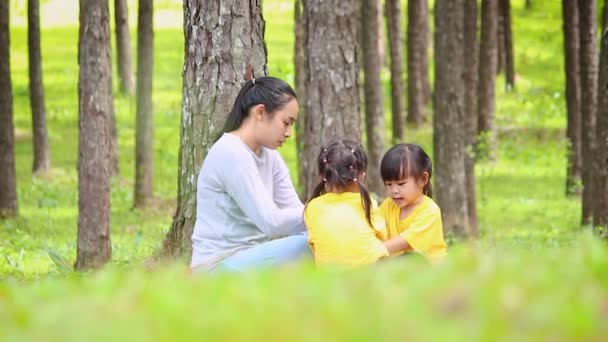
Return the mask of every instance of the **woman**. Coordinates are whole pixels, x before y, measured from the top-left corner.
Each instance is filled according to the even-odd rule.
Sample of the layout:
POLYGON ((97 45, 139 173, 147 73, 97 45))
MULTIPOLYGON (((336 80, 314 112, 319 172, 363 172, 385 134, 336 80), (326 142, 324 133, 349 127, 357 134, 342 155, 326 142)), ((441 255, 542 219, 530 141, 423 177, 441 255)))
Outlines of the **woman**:
POLYGON ((298 115, 298 107, 295 92, 285 81, 271 77, 261 77, 246 82, 239 92, 234 105, 219 136, 205 159, 198 178, 197 189, 197 215, 192 239, 193 247, 191 267, 194 271, 241 270, 290 262, 311 255, 303 222, 303 205, 299 199, 290 178, 288 168, 276 149, 291 135, 292 126, 298 115))

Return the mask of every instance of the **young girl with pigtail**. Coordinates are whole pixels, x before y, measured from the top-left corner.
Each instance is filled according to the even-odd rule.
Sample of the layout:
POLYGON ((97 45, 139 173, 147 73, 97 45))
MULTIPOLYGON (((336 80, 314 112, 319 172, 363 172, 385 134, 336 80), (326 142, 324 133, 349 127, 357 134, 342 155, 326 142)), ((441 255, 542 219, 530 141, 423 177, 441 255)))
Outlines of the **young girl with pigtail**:
POLYGON ((334 140, 321 150, 317 160, 319 177, 319 182, 305 208, 304 215, 304 220, 308 230, 309 242, 317 265, 334 265, 346 267, 351 267, 373 263, 389 254, 382 241, 387 238, 384 220, 375 212, 377 208, 363 182, 366 174, 367 158, 363 148, 359 143, 349 140, 334 140))

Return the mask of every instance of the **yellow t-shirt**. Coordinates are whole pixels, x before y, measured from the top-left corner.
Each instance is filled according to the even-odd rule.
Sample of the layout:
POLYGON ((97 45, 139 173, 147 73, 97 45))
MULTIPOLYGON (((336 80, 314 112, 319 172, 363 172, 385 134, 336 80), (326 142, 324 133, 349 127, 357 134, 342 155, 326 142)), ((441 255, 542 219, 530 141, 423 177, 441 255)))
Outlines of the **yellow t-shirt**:
POLYGON ((370 264, 375 262, 382 257, 389 255, 381 240, 386 238, 385 222, 377 212, 377 204, 372 206, 372 220, 374 227, 370 227, 366 219, 361 197, 359 193, 346 192, 344 193, 327 193, 312 200, 307 204, 304 214, 304 220, 308 230, 309 240, 317 265, 337 265, 347 267, 351 267, 370 264))
POLYGON ((380 206, 380 211, 386 222, 387 230, 389 239, 399 236, 405 239, 410 246, 416 251, 422 254, 430 261, 436 261, 445 256, 447 248, 443 235, 443 230, 440 207, 428 196, 424 196, 422 201, 407 217, 402 220, 400 218, 400 209, 391 198, 387 198, 380 206))

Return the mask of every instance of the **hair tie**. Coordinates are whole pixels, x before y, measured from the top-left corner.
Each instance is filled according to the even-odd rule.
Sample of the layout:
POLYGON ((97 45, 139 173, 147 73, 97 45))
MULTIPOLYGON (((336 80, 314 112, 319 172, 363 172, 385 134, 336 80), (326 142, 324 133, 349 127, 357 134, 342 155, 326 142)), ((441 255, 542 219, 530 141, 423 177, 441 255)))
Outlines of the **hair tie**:
POLYGON ((252 78, 252 85, 255 85, 255 78, 252 78))
POLYGON ((324 158, 323 161, 324 164, 328 164, 326 163, 328 162, 326 158, 324 158))
POLYGON ((355 153, 355 149, 351 148, 351 153, 355 154, 353 153, 355 153))
POLYGON ((353 165, 349 165, 349 169, 352 170, 354 169, 354 166, 353 165))
POLYGON ((353 178, 354 183, 355 182, 358 182, 358 179, 357 178, 353 178))
POLYGON ((327 179, 325 178, 323 178, 323 182, 327 182, 327 179))

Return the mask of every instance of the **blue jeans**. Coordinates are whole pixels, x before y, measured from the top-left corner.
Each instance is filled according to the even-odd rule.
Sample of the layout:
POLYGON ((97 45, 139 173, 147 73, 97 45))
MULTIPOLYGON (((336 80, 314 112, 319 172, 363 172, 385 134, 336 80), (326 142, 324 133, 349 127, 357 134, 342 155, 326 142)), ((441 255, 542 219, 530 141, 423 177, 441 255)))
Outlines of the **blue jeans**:
POLYGON ((213 271, 243 271, 251 269, 270 267, 285 264, 303 259, 312 259, 312 253, 308 243, 308 237, 306 233, 302 233, 278 239, 269 241, 245 250, 239 252, 221 261, 213 271))

